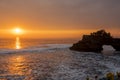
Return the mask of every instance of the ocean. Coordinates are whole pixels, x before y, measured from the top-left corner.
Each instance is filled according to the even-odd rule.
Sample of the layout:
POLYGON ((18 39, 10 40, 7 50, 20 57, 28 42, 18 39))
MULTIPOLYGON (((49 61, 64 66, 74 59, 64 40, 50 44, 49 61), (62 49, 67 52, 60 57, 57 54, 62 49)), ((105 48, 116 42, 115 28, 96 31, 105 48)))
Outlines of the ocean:
POLYGON ((0 39, 0 53, 9 53, 14 52, 18 51, 16 52, 23 51, 27 51, 25 52, 29 51, 28 52, 32 51, 36 51, 46 49, 52 48, 55 47, 53 48, 58 47, 62 47, 69 46, 74 43, 78 41, 74 39, 26 39, 18 37, 17 37, 13 39, 0 39))
POLYGON ((98 78, 104 77, 108 72, 111 72, 115 74, 116 72, 120 72, 120 55, 109 56, 105 56, 99 53, 89 52, 82 52, 72 51, 68 48, 74 43, 78 41, 77 40, 67 39, 58 39, 54 40, 46 39, 23 39, 18 37, 14 39, 0 39, 0 80, 86 80, 87 75, 88 76, 93 80, 96 75, 98 76, 98 78))

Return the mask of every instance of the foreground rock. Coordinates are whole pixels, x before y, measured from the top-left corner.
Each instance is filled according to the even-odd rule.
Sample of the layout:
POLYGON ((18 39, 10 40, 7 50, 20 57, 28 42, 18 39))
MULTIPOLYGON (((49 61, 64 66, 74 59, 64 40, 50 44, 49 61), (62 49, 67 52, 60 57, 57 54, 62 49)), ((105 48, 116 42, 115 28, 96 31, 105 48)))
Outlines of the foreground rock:
POLYGON ((77 43, 73 44, 73 46, 69 48, 72 50, 78 51, 89 52, 101 52, 103 50, 102 46, 105 45, 110 45, 114 47, 117 51, 120 51, 120 39, 118 38, 113 38, 110 33, 108 33, 104 30, 99 30, 101 31, 94 32, 89 35, 83 35, 83 36, 82 40, 77 43))

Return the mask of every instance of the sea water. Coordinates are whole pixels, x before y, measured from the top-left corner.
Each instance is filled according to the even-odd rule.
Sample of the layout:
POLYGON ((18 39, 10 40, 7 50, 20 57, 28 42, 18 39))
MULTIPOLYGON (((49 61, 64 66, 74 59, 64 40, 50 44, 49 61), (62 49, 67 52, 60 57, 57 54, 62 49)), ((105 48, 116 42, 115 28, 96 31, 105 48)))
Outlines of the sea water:
POLYGON ((69 50, 69 47, 72 46, 73 43, 77 42, 77 41, 70 39, 64 39, 62 40, 58 39, 54 40, 46 39, 23 39, 18 37, 14 39, 0 39, 0 80, 86 80, 87 75, 88 76, 92 79, 97 75, 100 77, 102 77, 109 72, 115 72, 113 73, 120 72, 120 60, 119 55, 109 56, 104 56, 101 54, 90 52, 78 52, 69 50))
POLYGON ((0 39, 0 53, 12 53, 17 51, 18 52, 24 51, 23 52, 39 51, 53 48, 61 47, 62 48, 66 47, 70 47, 72 43, 76 42, 76 40, 74 39, 25 39, 18 37, 17 37, 13 39, 0 39))

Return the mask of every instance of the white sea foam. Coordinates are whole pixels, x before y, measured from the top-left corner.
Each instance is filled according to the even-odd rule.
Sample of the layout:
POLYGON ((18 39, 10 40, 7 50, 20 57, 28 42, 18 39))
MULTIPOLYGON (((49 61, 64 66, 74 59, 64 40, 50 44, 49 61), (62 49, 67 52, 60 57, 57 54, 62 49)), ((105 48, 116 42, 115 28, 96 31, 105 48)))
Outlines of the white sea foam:
POLYGON ((22 49, 0 49, 0 54, 7 53, 15 53, 28 52, 39 52, 53 49, 58 49, 56 48, 60 49, 64 48, 68 48, 73 45, 69 44, 43 44, 45 45, 36 46, 22 49))
POLYGON ((103 45, 103 49, 102 53, 105 55, 110 55, 114 54, 116 50, 110 45, 103 45))
MULTIPOLYGON (((112 73, 120 72, 120 60, 119 55, 109 56, 105 56, 101 54, 90 52, 80 52, 72 51, 68 49, 68 48, 73 45, 67 44, 46 44, 44 45, 36 46, 29 48, 17 50, 9 49, 2 49, 0 52, 1 53, 17 53, 27 52, 27 54, 17 54, 19 56, 23 56, 27 59, 29 63, 25 62, 28 64, 30 64, 31 69, 27 72, 31 74, 29 75, 28 75, 26 80, 30 80, 29 77, 36 78, 36 77, 37 75, 39 79, 40 77, 38 76, 43 75, 44 78, 45 77, 48 75, 52 75, 47 77, 50 78, 51 78, 54 80, 85 80, 87 76, 91 76, 90 77, 92 80, 96 74, 97 75, 100 77, 102 77, 109 72, 114 72, 112 73), (36 52, 40 52, 40 53, 35 55, 33 54, 29 54, 29 52, 32 53, 36 52), (45 55, 41 55, 45 53, 43 52, 48 53, 45 55), (36 65, 31 65, 34 63, 36 65), (31 63, 29 61, 30 59, 31 63), (50 71, 52 70, 53 72, 50 71), (44 71, 41 71, 42 70, 44 71), (45 76, 44 75, 45 73, 45 76), (33 76, 34 75, 36 76, 33 76)), ((10 56, 10 57, 14 56, 15 56, 16 58, 16 54, 14 55, 14 54, 10 56)), ((2 61, 8 60, 8 59, 6 59, 2 61)), ((9 56, 7 56, 8 58, 9 58, 9 56)), ((10 54, 6 54, 8 55, 10 54)), ((2 63, 4 62, 0 62, 2 63)), ((4 65, 6 65, 5 63, 4 65)), ((23 63, 22 65, 24 65, 23 63)), ((20 80, 22 80, 21 78, 20 80)), ((36 80, 38 79, 34 79, 36 80)))

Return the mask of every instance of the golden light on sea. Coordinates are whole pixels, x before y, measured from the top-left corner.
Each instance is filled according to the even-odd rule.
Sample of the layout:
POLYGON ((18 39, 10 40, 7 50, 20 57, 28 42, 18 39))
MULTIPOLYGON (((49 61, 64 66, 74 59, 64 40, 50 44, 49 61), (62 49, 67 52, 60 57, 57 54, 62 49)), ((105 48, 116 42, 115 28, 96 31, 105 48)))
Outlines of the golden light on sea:
MULTIPOLYGON (((10 57, 8 67, 10 73, 14 75, 24 75, 25 73, 26 66, 23 65, 23 64, 25 61, 25 57, 23 56, 12 56, 14 57, 10 57)), ((0 80, 1 80, 1 79, 0 78, 0 80)))
POLYGON ((21 49, 20 42, 20 41, 19 37, 16 37, 16 49, 21 49))

